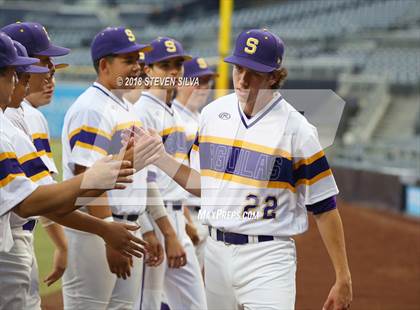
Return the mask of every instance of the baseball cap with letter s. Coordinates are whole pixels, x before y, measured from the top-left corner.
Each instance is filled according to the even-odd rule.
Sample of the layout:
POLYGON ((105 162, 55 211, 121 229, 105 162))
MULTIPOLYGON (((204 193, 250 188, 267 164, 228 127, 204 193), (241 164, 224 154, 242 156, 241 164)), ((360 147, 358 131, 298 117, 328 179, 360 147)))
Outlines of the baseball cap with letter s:
POLYGON ((123 27, 108 27, 98 33, 93 39, 91 45, 91 57, 94 62, 106 56, 122 54, 134 52, 147 52, 152 49, 150 45, 146 44, 140 44, 136 42, 136 38, 134 34, 130 29, 123 27))
POLYGON ((174 39, 167 37, 158 37, 150 43, 153 48, 153 50, 145 55, 145 61, 146 65, 154 64, 155 63, 166 60, 179 57, 186 61, 192 59, 192 57, 186 54, 182 46, 179 42, 174 39))
POLYGON ((20 66, 26 66, 34 64, 40 61, 38 60, 40 59, 19 56, 11 38, 3 32, 0 32, 0 68, 5 67, 11 66, 15 67, 20 66))
POLYGON ((236 40, 233 55, 229 56, 224 59, 225 62, 241 66, 259 72, 268 73, 276 70, 280 68, 283 60, 285 47, 283 41, 276 35, 265 29, 252 29, 240 33, 236 40))
POLYGON ((214 71, 209 68, 207 63, 203 58, 199 57, 195 57, 183 63, 184 69, 184 77, 189 77, 187 78, 193 77, 212 76, 216 76, 218 75, 214 71))

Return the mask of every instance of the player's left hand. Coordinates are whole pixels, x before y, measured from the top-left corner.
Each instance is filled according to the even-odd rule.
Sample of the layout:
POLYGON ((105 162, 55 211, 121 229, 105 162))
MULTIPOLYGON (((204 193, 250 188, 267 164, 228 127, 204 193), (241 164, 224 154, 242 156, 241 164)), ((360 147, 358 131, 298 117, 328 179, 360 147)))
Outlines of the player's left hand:
POLYGON ((190 238, 194 246, 197 246, 200 242, 200 238, 197 229, 193 223, 187 222, 186 225, 186 230, 187 234, 190 238))
POLYGON ((341 281, 337 280, 333 287, 331 289, 327 299, 323 306, 322 310, 345 310, 350 309, 350 305, 352 300, 352 285, 350 280, 341 281))
POLYGON ((160 265, 163 262, 164 258, 164 252, 163 248, 161 244, 157 238, 155 232, 151 231, 144 234, 143 235, 144 240, 148 243, 147 250, 147 257, 145 261, 148 267, 155 267, 160 265))
POLYGON ((175 234, 174 236, 165 236, 165 247, 168 264, 169 269, 170 268, 179 268, 185 266, 187 262, 186 253, 183 247, 177 238, 175 234))
POLYGON ((48 287, 61 278, 65 271, 67 266, 67 251, 64 249, 56 249, 54 253, 53 264, 53 269, 51 272, 43 281, 48 287))

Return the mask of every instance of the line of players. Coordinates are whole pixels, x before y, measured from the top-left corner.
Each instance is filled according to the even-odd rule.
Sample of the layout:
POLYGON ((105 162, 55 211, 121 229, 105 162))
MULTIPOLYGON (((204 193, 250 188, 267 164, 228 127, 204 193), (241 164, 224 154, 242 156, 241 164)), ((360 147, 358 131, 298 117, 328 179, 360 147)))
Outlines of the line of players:
MULTIPOLYGON (((260 83, 259 89, 273 89, 262 95, 235 88, 237 99, 227 96, 209 109, 216 118, 199 127, 199 111, 207 100, 214 75, 202 58, 193 58, 185 53, 181 44, 172 38, 160 37, 147 44, 138 44, 132 30, 122 27, 109 27, 96 34, 91 45, 91 56, 97 76, 96 81, 80 95, 66 113, 62 134, 64 184, 84 174, 90 188, 98 188, 98 183, 87 176, 96 166, 115 164, 107 155, 114 154, 114 159, 130 161, 136 169, 132 184, 126 176, 134 172, 129 169, 109 169, 127 185, 105 186, 106 190, 78 192, 80 211, 68 213, 76 208, 73 203, 62 218, 50 214, 48 210, 46 217, 65 226, 64 233, 60 228, 52 235, 57 244, 56 269, 46 282, 51 283, 61 277, 68 258, 63 278, 64 309, 160 309, 163 301, 172 309, 204 309, 231 308, 239 306, 248 309, 293 309, 295 296, 295 248, 290 236, 304 231, 307 227, 306 208, 324 220, 317 219, 323 237, 338 232, 337 240, 323 239, 330 254, 338 277, 325 306, 347 310, 351 300, 351 286, 339 217, 336 211, 335 195, 339 193, 313 128, 274 91, 285 75, 281 67, 285 47, 279 38, 265 30, 252 30, 242 33, 238 38, 234 56, 227 60, 235 65, 234 73, 245 83, 260 83), (206 206, 228 205, 236 209, 244 203, 246 211, 260 208, 260 199, 265 199, 264 216, 259 223, 247 223, 216 219, 203 227, 196 220, 201 201, 185 191, 190 180, 197 185, 190 192, 200 195, 200 179, 193 170, 188 170, 189 165, 201 167, 201 180, 206 186, 201 190, 206 206), (241 148, 256 158, 254 169, 260 169, 262 158, 273 157, 274 170, 280 155, 286 162, 297 160, 288 167, 295 175, 291 179, 282 173, 274 180, 270 171, 262 180, 243 174, 239 168, 241 148), (157 78, 199 77, 201 86, 176 88, 166 85, 145 89, 120 88, 118 79, 134 78, 142 74, 157 78), (90 222, 113 228, 134 230, 124 249, 107 240, 102 234, 82 224, 90 222), (284 140, 261 142, 261 133, 269 129, 280 114, 283 118, 281 125, 273 130, 284 140), (204 243, 210 232, 210 253, 205 262, 211 269, 205 289, 203 278, 204 243), (241 141, 214 137, 225 130, 245 138, 241 141), (142 248, 135 245, 134 241, 147 248, 146 257, 138 258, 142 248), (251 109, 239 105, 250 101, 255 94, 251 109), (238 156, 224 158, 223 154, 235 154, 234 148, 239 148, 238 156), (225 163, 220 172, 214 167, 220 161, 225 163), (232 171, 227 170, 232 159, 236 162, 232 171), (139 224, 142 228, 135 231, 132 224, 139 224), (279 210, 280 203, 288 207, 279 210), (220 259, 227 259, 226 267, 220 259), (219 154, 213 155, 217 146, 219 154)), ((20 166, 29 166, 28 171, 23 171, 28 183, 50 184, 56 169, 51 156, 47 123, 37 107, 50 101, 54 88, 54 72, 59 66, 53 64, 52 58, 67 54, 70 50, 52 45, 44 27, 37 23, 14 23, 1 30, 13 39, 21 56, 25 56, 25 51, 39 60, 36 66, 16 67, 23 72, 13 94, 15 98, 4 113, 32 144, 32 152, 3 152, 7 154, 16 153, 16 159, 20 166), (26 164, 30 160, 39 160, 34 164, 26 164)), ((10 308, 39 309, 38 279, 31 238, 36 219, 25 221, 20 217, 17 229, 9 228, 13 237, 5 253, 0 255, 0 266, 17 259, 15 255, 22 247, 27 248, 25 270, 8 267, 23 278, 30 275, 30 280, 23 291, 13 280, 2 284, 10 299, 0 300, 0 304, 10 308), (20 231, 25 232, 25 245, 18 245, 20 231)), ((11 186, 19 176, 14 166, 1 186, 11 186)), ((23 199, 14 204, 20 208, 28 199, 23 199)), ((129 238, 121 232, 120 238, 129 238)), ((49 221, 45 226, 56 225, 49 221)), ((103 181, 110 176, 100 176, 103 181)))
MULTIPOLYGON (((196 217, 200 200, 191 196, 186 201, 189 208, 182 206, 186 192, 169 193, 166 200, 155 203, 161 196, 155 184, 156 172, 143 170, 135 175, 136 189, 115 190, 108 193, 118 200, 117 196, 128 201, 119 205, 109 201, 111 208, 100 203, 100 207, 95 207, 96 199, 80 209, 106 221, 116 221, 130 224, 139 223, 142 227, 140 235, 149 243, 149 250, 146 267, 140 259, 125 256, 110 246, 104 246, 103 240, 95 234, 67 228, 65 234, 62 226, 44 217, 39 218, 57 247, 54 256, 54 270, 44 281, 49 285, 59 279, 66 270, 63 280, 64 304, 66 309, 133 308, 135 300, 142 309, 157 309, 161 307, 164 283, 173 285, 167 288, 169 302, 174 309, 189 307, 199 309, 206 308, 204 289, 201 273, 203 262, 203 247, 207 231, 201 227, 200 236, 192 217, 196 217), (181 285, 185 286, 187 298, 177 292, 181 285), (149 208, 145 213, 146 197, 150 198, 149 208), (191 239, 197 246, 199 265, 191 239), (134 299, 140 293, 142 298, 134 299)), ((115 76, 127 77, 144 73, 144 51, 150 50, 149 46, 137 44, 133 33, 127 29, 120 27, 106 29, 97 35, 92 45, 92 57, 99 79, 79 98, 67 114, 63 132, 64 179, 74 176, 92 165, 107 153, 118 153, 122 145, 117 144, 121 130, 141 124, 128 103, 139 97, 141 90, 126 94, 127 99, 121 99, 110 91, 118 87, 115 83, 115 76), (110 137, 114 144, 105 146, 99 140, 110 137), (129 63, 124 69, 122 63, 129 63)), ((29 175, 34 182, 56 176, 58 172, 52 157, 47 120, 37 108, 51 102, 55 86, 54 71, 63 68, 67 64, 54 64, 52 57, 66 56, 71 50, 52 45, 44 27, 37 23, 18 22, 0 30, 10 36, 19 55, 35 57, 40 60, 33 66, 17 67, 18 81, 4 114, 12 123, 29 137, 36 149, 36 157, 41 159, 48 173, 29 175)), ((172 114, 177 113, 191 119, 187 123, 178 116, 173 120, 162 118, 160 127, 172 137, 178 134, 184 140, 173 143, 180 145, 187 143, 192 146, 198 126, 198 111, 207 99, 211 80, 215 75, 202 58, 194 58, 184 55, 182 46, 174 40, 167 38, 152 42, 152 46, 163 44, 163 54, 157 56, 155 68, 164 67, 160 74, 181 77, 185 66, 185 77, 200 77, 200 86, 179 89, 176 103, 170 108, 172 114), (175 49, 177 53, 169 54, 164 51, 175 49), (194 104, 186 106, 191 96, 194 104), (188 135, 183 128, 184 124, 188 125, 188 135), (190 60, 183 67, 183 60, 190 60)), ((40 309, 40 299, 38 291, 38 274, 36 259, 31 258, 31 282, 26 294, 16 294, 10 289, 2 291, 15 296, 12 300, 1 300, 0 305, 6 307, 32 309, 40 309)), ((35 227, 36 219, 23 224, 31 227, 23 230, 31 233, 35 227)), ((186 157, 188 152, 185 147, 177 155, 186 157)), ((148 69, 153 67, 148 56, 148 69)), ((150 127, 159 128, 154 122, 150 127)), ((40 169, 34 166, 34 173, 40 169)), ((152 107, 149 116, 154 112, 152 107)))

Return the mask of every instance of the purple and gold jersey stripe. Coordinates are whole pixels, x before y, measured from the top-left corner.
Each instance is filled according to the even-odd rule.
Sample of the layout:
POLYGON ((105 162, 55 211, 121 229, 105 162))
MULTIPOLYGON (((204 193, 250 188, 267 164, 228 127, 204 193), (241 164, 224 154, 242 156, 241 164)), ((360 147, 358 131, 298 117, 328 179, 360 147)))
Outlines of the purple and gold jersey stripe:
POLYGON ((187 140, 184 128, 180 127, 174 127, 163 130, 160 134, 161 135, 164 146, 167 153, 177 158, 182 159, 187 159, 189 151, 187 140))
POLYGON ((31 153, 19 158, 18 161, 25 175, 33 181, 37 181, 45 177, 50 175, 50 173, 47 167, 37 153, 33 152, 35 153, 31 153))
POLYGON ((36 149, 42 155, 45 153, 49 157, 51 158, 52 156, 51 148, 50 145, 48 135, 44 133, 38 133, 32 135, 32 139, 36 149))
POLYGON ((18 176, 24 176, 24 172, 17 159, 15 154, 13 153, 1 153, 0 156, 0 186, 3 187, 10 183, 15 178, 18 176))
POLYGON ((69 134, 70 146, 72 150, 76 146, 87 149, 96 151, 104 155, 108 154, 109 145, 110 145, 111 136, 105 132, 99 129, 91 127, 86 126, 82 126, 69 134))
POLYGON ((279 154, 286 154, 288 153, 275 149, 253 145, 249 148, 241 147, 239 143, 232 143, 235 145, 227 145, 218 143, 204 142, 210 139, 200 139, 200 166, 202 175, 231 181, 247 185, 251 185, 257 187, 280 188, 286 188, 296 192, 295 188, 301 184, 310 185, 332 174, 325 156, 316 155, 315 160, 308 160, 298 165, 293 165, 292 158, 279 156, 279 154), (263 152, 268 150, 270 153, 263 152))
POLYGON ((137 121, 133 121, 131 122, 123 123, 118 125, 114 127, 113 132, 110 143, 108 147, 108 153, 111 154, 115 154, 119 152, 123 145, 122 144, 122 139, 121 135, 124 130, 129 129, 135 126, 136 127, 141 127, 141 122, 137 121))

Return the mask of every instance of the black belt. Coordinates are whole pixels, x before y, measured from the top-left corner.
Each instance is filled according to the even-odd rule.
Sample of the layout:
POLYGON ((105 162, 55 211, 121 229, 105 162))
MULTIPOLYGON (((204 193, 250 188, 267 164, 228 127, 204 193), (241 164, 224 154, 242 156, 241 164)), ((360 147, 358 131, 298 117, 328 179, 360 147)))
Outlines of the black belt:
MULTIPOLYGON (((208 227, 210 236, 217 239, 217 241, 221 241, 228 244, 241 245, 250 243, 249 240, 249 236, 247 235, 235 233, 225 232, 221 231, 218 229, 216 229, 216 235, 218 236, 212 236, 212 227, 210 226, 208 227)), ((262 235, 258 235, 258 242, 272 241, 275 238, 272 236, 262 235)))
POLYGON ((119 219, 124 220, 131 221, 133 222, 138 220, 139 216, 138 214, 122 215, 112 214, 113 217, 119 219))
POLYGON ((32 232, 36 225, 36 220, 29 220, 29 221, 25 223, 22 227, 22 229, 28 231, 32 232))
POLYGON ((164 201, 165 208, 166 207, 172 207, 173 210, 177 211, 182 210, 182 201, 164 201))

